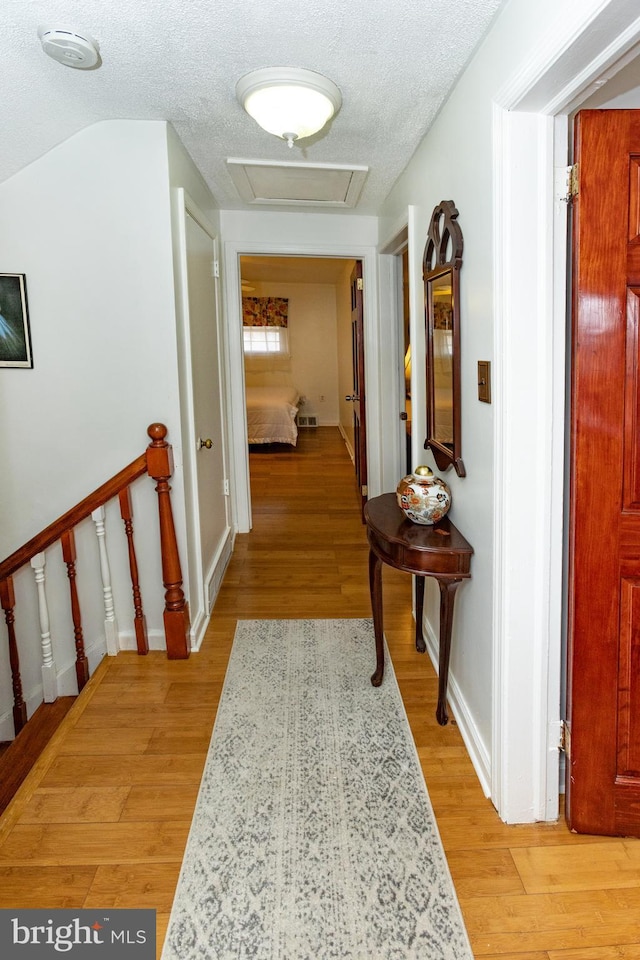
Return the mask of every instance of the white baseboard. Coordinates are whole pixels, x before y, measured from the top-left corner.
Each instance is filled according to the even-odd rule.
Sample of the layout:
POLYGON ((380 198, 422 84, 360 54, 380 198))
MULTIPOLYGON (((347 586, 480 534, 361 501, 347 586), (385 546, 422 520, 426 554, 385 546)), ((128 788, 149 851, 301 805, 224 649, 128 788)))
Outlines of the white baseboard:
POLYGON ((220 543, 205 579, 205 593, 207 597, 208 605, 208 613, 212 610, 218 595, 226 569, 233 551, 234 538, 232 528, 228 527, 221 539, 220 543))
MULTIPOLYGON (((137 651, 137 642, 135 632, 131 630, 119 631, 118 642, 120 651, 137 651)), ((157 629, 153 630, 148 630, 148 642, 150 650, 166 650, 166 644, 165 635, 163 629, 157 629)))
MULTIPOLYGON (((455 676, 450 673, 448 679, 448 693, 447 700, 454 716, 472 763, 486 797, 491 797, 491 764, 489 755, 479 733, 465 699, 456 681, 455 676)), ((438 675, 438 661, 439 641, 430 621, 426 618, 423 624, 423 634, 425 639, 427 651, 438 675)))
POLYGON ((203 640, 210 619, 210 615, 206 613, 204 609, 200 609, 196 617, 192 619, 190 633, 190 651, 194 652, 199 650, 203 640))
POLYGON ((233 529, 228 527, 222 537, 209 569, 205 577, 204 590, 207 608, 192 624, 191 637, 191 651, 198 651, 202 644, 217 597, 221 587, 225 572, 232 555, 235 536, 233 529))
POLYGON ((355 454, 345 431, 341 422, 338 427, 342 437, 345 443, 346 448, 352 462, 355 464, 355 454))

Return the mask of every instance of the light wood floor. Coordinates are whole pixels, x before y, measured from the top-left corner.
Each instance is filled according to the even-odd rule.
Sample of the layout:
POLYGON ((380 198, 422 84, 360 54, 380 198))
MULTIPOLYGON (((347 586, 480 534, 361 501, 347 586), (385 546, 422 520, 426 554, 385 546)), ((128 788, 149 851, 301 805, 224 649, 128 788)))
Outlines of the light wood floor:
MULTIPOLYGON (((182 662, 170 662, 156 652, 143 659, 127 653, 103 662, 0 822, 0 907, 145 907, 157 909, 160 951, 237 618, 369 617, 366 538, 358 514, 352 468, 337 430, 303 431, 298 449, 252 455, 254 530, 239 538, 201 652, 182 662)), ((564 824, 512 827, 503 825, 483 795, 455 724, 442 728, 435 723, 436 681, 429 659, 414 652, 409 576, 384 568, 386 634, 475 955, 490 960, 640 960, 640 842, 571 835, 564 824)))

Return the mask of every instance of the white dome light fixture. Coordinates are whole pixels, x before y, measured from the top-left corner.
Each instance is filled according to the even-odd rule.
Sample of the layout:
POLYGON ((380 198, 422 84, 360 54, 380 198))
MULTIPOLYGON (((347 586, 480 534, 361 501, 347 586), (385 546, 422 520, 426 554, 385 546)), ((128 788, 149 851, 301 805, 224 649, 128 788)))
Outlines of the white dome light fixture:
POLYGON ((242 77, 237 83, 236 92, 239 101, 250 116, 266 131, 287 141, 290 149, 295 141, 311 136, 321 130, 340 108, 342 101, 340 90, 331 80, 315 72, 299 68, 274 68, 256 70, 242 77))
POLYGON ((47 26, 39 26, 38 35, 43 49, 46 54, 61 64, 78 69, 91 69, 101 64, 98 43, 87 33, 80 34, 72 28, 62 27, 54 28, 47 26))

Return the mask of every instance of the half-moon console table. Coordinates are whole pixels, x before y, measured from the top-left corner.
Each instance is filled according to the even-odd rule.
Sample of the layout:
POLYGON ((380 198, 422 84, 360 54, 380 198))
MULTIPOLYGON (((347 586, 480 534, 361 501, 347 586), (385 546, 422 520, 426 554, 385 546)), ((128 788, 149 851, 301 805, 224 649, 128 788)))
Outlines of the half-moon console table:
POLYGON ((364 513, 370 550, 369 561, 369 576, 376 648, 376 669, 371 678, 371 683, 377 687, 382 683, 384 670, 382 579, 382 562, 416 576, 416 649, 423 654, 426 648, 422 632, 424 593, 424 577, 431 576, 438 581, 440 592, 439 681, 436 717, 439 725, 446 725, 448 720, 446 701, 454 603, 457 588, 462 581, 471 577, 470 564, 473 548, 447 517, 433 525, 418 525, 407 519, 397 504, 396 495, 389 492, 366 502, 364 513))

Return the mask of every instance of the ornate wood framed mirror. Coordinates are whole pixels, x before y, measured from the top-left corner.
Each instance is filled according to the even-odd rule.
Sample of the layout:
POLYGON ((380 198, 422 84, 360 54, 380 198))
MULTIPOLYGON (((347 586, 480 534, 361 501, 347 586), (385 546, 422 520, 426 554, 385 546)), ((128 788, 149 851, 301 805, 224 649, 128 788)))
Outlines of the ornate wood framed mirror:
POLYGON ((427 414, 427 436, 424 446, 431 450, 438 468, 444 470, 452 465, 459 477, 465 476, 466 472, 461 456, 460 367, 459 274, 462 262, 463 240, 461 228, 457 222, 458 211, 452 201, 442 201, 433 211, 423 258, 423 273, 425 288, 427 414))

